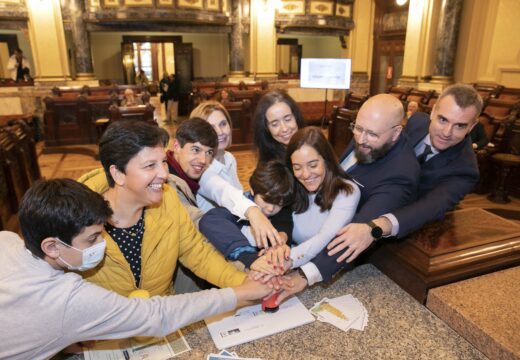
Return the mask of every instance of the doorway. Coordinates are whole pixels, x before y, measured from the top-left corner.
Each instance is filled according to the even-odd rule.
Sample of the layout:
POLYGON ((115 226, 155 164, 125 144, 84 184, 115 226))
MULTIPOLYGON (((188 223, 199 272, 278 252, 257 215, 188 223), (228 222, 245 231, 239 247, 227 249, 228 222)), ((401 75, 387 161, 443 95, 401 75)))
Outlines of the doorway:
POLYGON ((131 43, 124 43, 122 48, 125 82, 127 84, 135 84, 135 75, 142 69, 149 80, 157 82, 162 78, 162 74, 166 73, 171 74, 175 74, 175 44, 170 42, 162 42, 158 43, 152 42, 135 42, 131 43))
POLYGON ((11 55, 15 52, 13 51, 18 48, 18 43, 17 36, 13 34, 0 34, 0 78, 10 78, 10 74, 7 68, 7 64, 11 55))
POLYGON ((408 16, 408 2, 404 5, 397 5, 396 1, 375 0, 376 6, 374 26, 374 33, 373 56, 370 87, 370 94, 373 95, 385 92, 388 87, 397 85, 403 71, 404 49, 408 16))
POLYGON ((382 39, 379 43, 379 47, 375 67, 374 65, 372 75, 373 81, 373 87, 375 91, 374 94, 383 93, 390 86, 396 86, 400 77, 401 77, 403 68, 404 48, 404 39, 382 39))
POLYGON ((187 115, 189 104, 189 94, 191 91, 191 82, 193 78, 193 56, 192 43, 182 43, 182 36, 123 36, 123 40, 121 44, 121 59, 123 67, 124 79, 126 84, 135 84, 135 78, 138 71, 142 68, 153 87, 159 82, 165 72, 169 74, 176 74, 180 84, 179 115, 187 115))
POLYGON ((300 74, 300 64, 302 56, 302 45, 298 45, 298 39, 281 38, 277 40, 276 55, 277 62, 276 69, 280 79, 289 79, 294 78, 298 79, 300 74))

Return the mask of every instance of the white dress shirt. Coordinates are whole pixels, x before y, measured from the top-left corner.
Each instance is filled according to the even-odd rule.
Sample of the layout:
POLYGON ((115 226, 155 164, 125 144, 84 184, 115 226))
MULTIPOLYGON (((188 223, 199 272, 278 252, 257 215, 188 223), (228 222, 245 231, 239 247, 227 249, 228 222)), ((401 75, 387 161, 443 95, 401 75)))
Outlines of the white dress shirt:
POLYGON ((225 207, 232 213, 242 219, 246 219, 245 214, 248 208, 252 206, 257 206, 254 202, 245 197, 243 193, 243 188, 239 180, 237 173, 237 163, 235 158, 230 152, 225 152, 224 157, 224 163, 214 159, 211 164, 201 177, 199 183, 200 187, 197 193, 197 203, 200 209, 205 213, 213 208, 217 206, 225 207))

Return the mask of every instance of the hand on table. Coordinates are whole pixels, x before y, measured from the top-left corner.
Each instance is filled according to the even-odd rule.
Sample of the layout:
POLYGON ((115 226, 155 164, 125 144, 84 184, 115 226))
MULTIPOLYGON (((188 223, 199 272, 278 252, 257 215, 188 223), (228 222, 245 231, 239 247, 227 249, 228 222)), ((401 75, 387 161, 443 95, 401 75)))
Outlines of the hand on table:
POLYGON ((281 275, 283 276, 278 276, 271 274, 267 274, 259 272, 252 270, 249 274, 250 279, 255 281, 259 281, 265 284, 277 292, 283 288, 293 288, 294 284, 290 276, 281 275))
POLYGON ((285 282, 280 285, 282 290, 276 301, 277 306, 278 305, 288 298, 295 294, 299 293, 307 287, 308 283, 307 279, 301 276, 298 271, 293 271, 283 276, 285 282))
POLYGON ((234 287, 233 289, 237 298, 237 302, 251 301, 253 300, 262 299, 274 293, 274 290, 272 286, 266 282, 262 282, 258 280, 253 280, 251 276, 248 276, 241 285, 234 287))

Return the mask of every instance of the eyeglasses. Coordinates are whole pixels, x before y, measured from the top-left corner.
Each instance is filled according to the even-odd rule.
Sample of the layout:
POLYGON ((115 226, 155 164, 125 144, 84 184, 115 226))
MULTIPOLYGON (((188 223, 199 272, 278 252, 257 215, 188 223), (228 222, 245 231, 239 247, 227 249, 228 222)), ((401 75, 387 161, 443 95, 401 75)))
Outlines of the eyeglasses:
POLYGON ((359 136, 364 133, 366 134, 367 139, 371 141, 375 141, 379 140, 382 135, 390 130, 402 125, 395 125, 379 134, 376 133, 370 130, 367 130, 360 126, 355 123, 351 123, 350 128, 353 132, 355 135, 359 136))

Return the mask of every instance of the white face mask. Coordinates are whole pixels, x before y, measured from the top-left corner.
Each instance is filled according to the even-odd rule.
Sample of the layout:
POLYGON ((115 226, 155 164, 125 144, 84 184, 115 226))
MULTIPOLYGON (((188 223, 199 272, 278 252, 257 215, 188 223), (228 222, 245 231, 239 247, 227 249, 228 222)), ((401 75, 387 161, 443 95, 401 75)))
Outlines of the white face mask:
POLYGON ((105 251, 106 246, 106 242, 103 238, 103 241, 99 243, 88 248, 82 250, 65 243, 58 238, 56 238, 58 241, 66 246, 82 253, 82 264, 78 266, 74 266, 70 264, 61 257, 58 258, 66 265, 69 270, 85 271, 93 268, 97 266, 103 259, 105 251))

